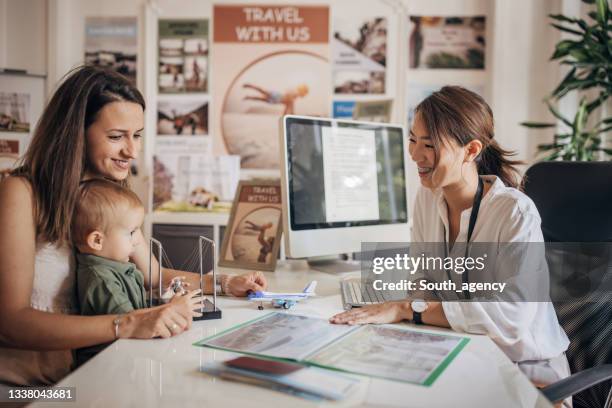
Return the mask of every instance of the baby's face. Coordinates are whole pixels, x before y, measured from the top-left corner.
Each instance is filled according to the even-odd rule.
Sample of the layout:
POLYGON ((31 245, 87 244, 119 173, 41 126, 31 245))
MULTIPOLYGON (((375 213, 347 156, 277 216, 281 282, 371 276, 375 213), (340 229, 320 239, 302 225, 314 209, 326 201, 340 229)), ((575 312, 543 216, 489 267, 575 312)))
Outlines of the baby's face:
POLYGON ((141 208, 128 208, 126 205, 116 217, 115 222, 109 228, 105 236, 99 256, 121 262, 128 262, 130 256, 133 252, 136 245, 136 233, 143 223, 144 215, 144 210, 141 208))

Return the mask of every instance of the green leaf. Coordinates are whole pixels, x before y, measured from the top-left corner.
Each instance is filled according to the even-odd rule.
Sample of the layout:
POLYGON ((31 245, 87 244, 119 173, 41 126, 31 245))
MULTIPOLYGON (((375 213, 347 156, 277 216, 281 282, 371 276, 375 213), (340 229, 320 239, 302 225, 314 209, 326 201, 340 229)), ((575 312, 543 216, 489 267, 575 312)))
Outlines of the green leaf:
POLYGON ((581 0, 585 3, 590 4, 594 4, 595 2, 595 0, 581 0))
MULTIPOLYGON (((590 139, 593 145, 597 146, 601 144, 601 140, 602 141, 600 137, 592 136, 590 139)), ((598 133, 596 132, 592 134, 594 135, 598 133)))
POLYGON ((556 118, 560 120, 567 125, 571 127, 574 125, 569 121, 569 120, 562 116, 558 110, 548 101, 547 102, 547 103, 549 110, 556 118))
POLYGON ((560 147, 561 146, 555 143, 551 143, 553 144, 541 144, 537 145, 538 150, 541 151, 545 151, 553 149, 560 147))
POLYGON ((605 91, 601 92, 598 98, 591 102, 587 105, 587 109, 588 113, 590 113, 596 109, 605 101, 606 101, 609 96, 609 93, 605 91))
POLYGON ((597 10, 597 20, 604 26, 608 25, 607 24, 608 16, 609 12, 609 8, 607 2, 607 0, 596 0, 597 10))
POLYGON ((609 155, 612 155, 612 149, 606 148, 600 148, 599 150, 604 152, 609 155))
POLYGON ((575 134, 580 134, 588 117, 586 109, 586 100, 584 97, 581 101, 572 126, 575 134))
POLYGON ((556 46, 555 51, 552 56, 551 59, 556 59, 560 58, 569 54, 571 50, 579 45, 580 44, 575 41, 569 40, 561 40, 556 46))
MULTIPOLYGON (((567 83, 571 81, 575 80, 574 76, 576 72, 576 67, 573 67, 562 80, 555 90, 553 91, 552 95, 558 97, 561 92, 567 87, 567 83)), ((567 93, 567 91, 563 93, 567 93)))
POLYGON ((544 158, 545 161, 553 161, 559 158, 561 152, 557 151, 544 158))
POLYGON ((560 14, 549 14, 548 17, 555 20, 563 22, 576 23, 577 21, 576 19, 568 17, 564 15, 560 14))
POLYGON ((589 56, 587 52, 584 49, 580 48, 573 48, 569 50, 569 55, 579 62, 582 62, 589 61, 589 56))
POLYGON ((583 34, 582 32, 568 28, 558 24, 552 23, 551 24, 551 25, 561 31, 573 34, 580 36, 584 35, 583 34))
POLYGON ((612 124, 612 117, 608 117, 600 121, 596 124, 596 128, 597 127, 603 124, 612 124))
POLYGON ((589 29, 589 27, 587 23, 582 19, 578 19, 576 22, 580 27, 583 30, 588 33, 589 29))
POLYGON ((519 125, 529 128, 549 128, 554 127, 557 125, 555 124, 548 123, 534 122, 523 122, 519 125))

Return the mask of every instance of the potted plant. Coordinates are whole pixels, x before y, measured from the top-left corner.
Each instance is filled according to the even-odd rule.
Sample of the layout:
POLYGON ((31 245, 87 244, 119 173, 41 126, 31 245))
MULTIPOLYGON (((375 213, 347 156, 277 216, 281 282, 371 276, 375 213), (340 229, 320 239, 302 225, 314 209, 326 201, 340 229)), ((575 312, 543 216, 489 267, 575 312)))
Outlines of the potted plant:
MULTIPOLYGON (((558 119, 567 126, 568 130, 556 133, 551 143, 537 145, 540 153, 547 153, 543 160, 592 161, 604 157, 608 159, 612 156, 612 149, 603 147, 601 136, 612 130, 612 116, 604 117, 591 126, 589 119, 594 112, 605 105, 612 96, 612 15, 607 0, 582 0, 586 3, 591 4, 595 7, 588 15, 591 21, 559 15, 548 15, 554 21, 551 25, 561 31, 573 35, 572 39, 564 39, 557 44, 551 60, 558 60, 561 64, 571 66, 570 70, 545 101, 550 112, 558 119), (555 108, 554 103, 572 91, 585 91, 594 89, 597 95, 592 101, 582 96, 574 118, 566 118, 555 108)), ((557 123, 524 122, 520 124, 530 128, 555 128, 557 123)))

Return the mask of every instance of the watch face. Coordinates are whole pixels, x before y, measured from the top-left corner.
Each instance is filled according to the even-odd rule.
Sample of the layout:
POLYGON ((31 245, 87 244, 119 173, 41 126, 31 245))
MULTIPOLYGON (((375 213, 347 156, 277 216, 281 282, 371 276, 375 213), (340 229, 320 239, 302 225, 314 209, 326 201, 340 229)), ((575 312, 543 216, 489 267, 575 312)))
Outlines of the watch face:
POLYGON ((411 303, 412 310, 418 313, 423 313, 426 309, 427 311, 428 306, 427 302, 426 302, 422 300, 416 300, 411 303))

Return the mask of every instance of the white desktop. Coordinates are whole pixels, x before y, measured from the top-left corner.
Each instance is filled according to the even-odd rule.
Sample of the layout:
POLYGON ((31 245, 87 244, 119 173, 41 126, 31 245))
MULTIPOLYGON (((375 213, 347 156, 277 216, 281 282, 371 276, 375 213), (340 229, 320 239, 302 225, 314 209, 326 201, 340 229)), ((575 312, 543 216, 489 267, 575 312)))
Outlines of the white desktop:
POLYGON ((408 240, 409 234, 406 180, 407 147, 404 128, 400 125, 352 121, 288 115, 284 117, 281 135, 281 184, 283 199, 283 227, 286 255, 291 258, 304 258, 360 252, 362 242, 400 242, 408 240))

